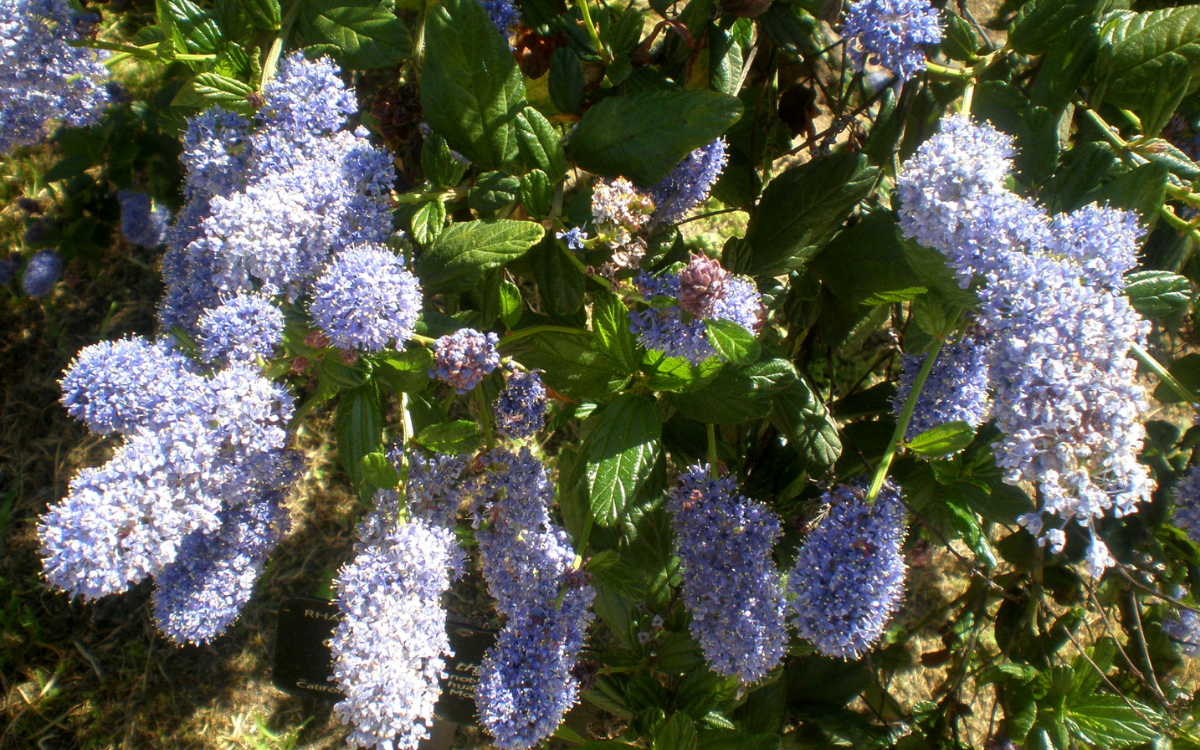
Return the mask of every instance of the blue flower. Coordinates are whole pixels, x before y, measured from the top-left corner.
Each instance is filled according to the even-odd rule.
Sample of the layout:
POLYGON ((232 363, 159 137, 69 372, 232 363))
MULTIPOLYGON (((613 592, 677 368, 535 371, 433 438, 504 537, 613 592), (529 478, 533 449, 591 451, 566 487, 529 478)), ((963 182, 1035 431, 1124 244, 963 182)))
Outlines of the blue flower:
POLYGON ((155 202, 148 193, 123 190, 118 193, 121 209, 121 221, 122 233, 128 242, 146 248, 155 248, 162 243, 167 228, 172 220, 172 214, 169 208, 163 204, 155 202))
POLYGON ((412 336, 422 303, 420 286, 415 276, 405 267, 403 259, 381 245, 364 245, 348 248, 337 255, 315 282, 310 310, 313 319, 329 337, 335 346, 377 352, 390 347, 401 349, 412 336))
POLYGON ((843 37, 854 40, 847 46, 851 58, 858 64, 869 62, 878 64, 897 74, 901 81, 907 81, 926 67, 926 55, 922 47, 940 44, 943 33, 937 9, 933 8, 929 0, 856 0, 846 10, 843 37))
MULTIPOLYGON (((986 421, 990 407, 989 381, 991 344, 980 335, 969 335, 958 341, 943 346, 924 384, 908 427, 906 438, 910 440, 923 432, 948 422, 962 421, 974 428, 986 421)), ((901 377, 894 403, 895 410, 898 415, 908 397, 917 373, 925 361, 925 356, 904 355, 901 377)))
POLYGON ((267 296, 252 294, 240 294, 229 299, 219 306, 205 311, 198 322, 199 334, 197 340, 201 355, 205 361, 226 364, 233 362, 254 363, 259 357, 270 358, 276 347, 282 342, 285 323, 283 313, 267 296))
POLYGON ((546 392, 539 375, 535 372, 518 371, 513 369, 507 377, 504 389, 497 400, 495 407, 497 429, 513 438, 522 438, 531 437, 545 426, 546 392))
POLYGON ((480 0, 490 19, 506 39, 512 35, 520 18, 520 12, 510 0, 480 0))
POLYGON ((692 616, 690 631, 700 645, 712 670, 724 676, 735 677, 744 684, 755 684, 781 663, 788 640, 785 615, 786 607, 780 574, 771 555, 781 532, 779 518, 763 504, 737 494, 734 477, 713 478, 707 465, 695 464, 679 477, 679 484, 671 490, 669 508, 674 516, 675 548, 682 564, 683 600, 692 616))
POLYGON ((1196 543, 1200 545, 1200 466, 1193 467, 1178 481, 1172 492, 1174 511, 1172 515, 1172 523, 1187 532, 1188 536, 1196 543))
POLYGON ((728 161, 725 139, 719 138, 708 145, 692 151, 665 177, 648 192, 655 204, 653 223, 675 223, 681 220, 697 205, 705 200, 721 175, 728 161))
POLYGON ((800 635, 812 643, 819 653, 848 660, 860 658, 879 642, 889 621, 901 605, 907 571, 902 551, 906 528, 906 513, 897 487, 886 483, 872 507, 865 502, 865 483, 836 486, 822 497, 828 514, 809 535, 799 552, 788 582, 794 621, 800 635))
POLYGON ((556 232, 556 238, 565 242, 570 250, 580 251, 584 250, 584 241, 588 239, 588 235, 586 231, 579 227, 574 227, 567 231, 562 231, 556 232))
POLYGON ((435 366, 429 372, 430 377, 435 377, 454 387, 457 393, 464 394, 471 390, 499 365, 500 359, 496 347, 499 340, 495 332, 485 334, 473 329, 463 329, 441 337, 434 342, 435 366))
POLYGON ((27 263, 21 281, 22 289, 28 296, 36 298, 45 297, 52 291, 60 276, 63 268, 63 260, 57 250, 45 249, 34 254, 27 263))

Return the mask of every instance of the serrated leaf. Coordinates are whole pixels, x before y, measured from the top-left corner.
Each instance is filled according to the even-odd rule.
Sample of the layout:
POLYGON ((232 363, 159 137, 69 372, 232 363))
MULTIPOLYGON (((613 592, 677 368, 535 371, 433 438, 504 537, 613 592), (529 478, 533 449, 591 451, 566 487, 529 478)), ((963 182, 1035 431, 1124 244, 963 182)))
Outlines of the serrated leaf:
POLYGON ((1118 696, 1094 693, 1073 698, 1068 704, 1065 713, 1066 720, 1072 724, 1072 733, 1082 741, 1094 747, 1109 748, 1121 748, 1144 743, 1158 738, 1162 735, 1144 717, 1158 717, 1152 709, 1135 701, 1118 696))
POLYGON ((579 335, 553 332, 534 335, 529 337, 530 348, 515 355, 516 359, 528 368, 542 370, 544 381, 548 387, 567 397, 584 400, 605 401, 624 388, 629 379, 629 375, 618 370, 596 349, 588 332, 581 329, 579 335))
POLYGON ((1021 7, 1013 22, 1009 37, 1010 46, 1021 53, 1039 55, 1048 52, 1054 43, 1069 32, 1079 23, 1094 20, 1099 6, 1099 0, 1032 0, 1021 7))
POLYGON ((345 391, 340 395, 335 420, 338 452, 343 468, 353 481, 358 482, 362 477, 362 460, 367 454, 382 451, 382 427, 383 421, 382 408, 378 394, 374 386, 369 384, 345 391))
POLYGON ((537 110, 532 107, 526 107, 515 119, 516 134, 518 141, 519 152, 524 165, 524 171, 539 169, 549 177, 551 183, 557 184, 566 174, 568 166, 564 148, 559 134, 551 123, 537 110))
POLYGON ((1185 277, 1168 271, 1152 270, 1132 272, 1126 275, 1126 293, 1135 309, 1145 317, 1152 318, 1169 315, 1187 308, 1193 294, 1192 283, 1185 277))
POLYGON ((445 205, 441 200, 435 198, 420 205, 413 213, 410 219, 410 230, 414 240, 423 245, 429 245, 436 241, 446 224, 447 212, 445 205))
POLYGON ((748 225, 746 235, 731 269, 757 277, 772 277, 803 266, 844 222, 854 208, 869 192, 875 181, 877 169, 868 165, 866 157, 862 154, 840 153, 795 167, 779 175, 767 187, 748 225))
POLYGON ((927 458, 944 456, 958 452, 968 446, 974 438, 974 430, 968 423, 961 421, 952 421, 934 427, 919 434, 907 443, 908 450, 927 458))
POLYGON ((215 73, 199 73, 192 81, 193 89, 205 100, 232 110, 248 107, 247 96, 255 92, 252 87, 238 80, 215 73))
POLYGON ((219 25, 210 12, 190 0, 156 0, 160 26, 163 28, 165 36, 182 43, 183 49, 176 51, 194 54, 215 54, 220 47, 223 39, 219 25))
POLYGON ((550 181, 549 177, 540 169, 533 169, 520 178, 519 199, 526 211, 532 218, 540 220, 546 218, 552 210, 555 187, 550 181))
POLYGON ((787 360, 775 357, 742 367, 727 365, 701 389, 689 392, 668 394, 666 399, 684 415, 698 421, 715 424, 739 424, 748 420, 766 417, 772 411, 772 395, 798 378, 794 368, 787 360))
POLYGON ((308 43, 333 45, 339 50, 338 57, 345 66, 360 69, 384 68, 396 65, 406 58, 411 48, 411 39, 407 29, 391 7, 379 0, 292 0, 303 3, 299 18, 300 31, 308 43))
POLYGON ((649 186, 657 183, 688 153, 707 144, 725 132, 741 115, 742 103, 734 97, 707 90, 652 89, 605 98, 586 112, 570 137, 568 149, 579 167, 595 174, 608 177, 625 176, 636 184, 649 186))
POLYGON ((520 178, 501 172, 489 172, 480 175, 468 192, 468 205, 477 212, 484 215, 493 213, 516 201, 520 187, 520 178))
POLYGON ((448 188, 457 186, 461 182, 470 164, 462 157, 453 152, 444 138, 436 133, 431 133, 422 143, 421 165, 426 178, 436 185, 448 188))
POLYGON ((745 364, 758 360, 762 348, 755 335, 735 322, 723 319, 706 321, 706 332, 708 341, 721 359, 736 364, 745 364))
POLYGON ((653 400, 647 396, 626 394, 617 397, 605 407, 594 430, 588 438, 586 450, 587 462, 586 474, 592 512, 596 522, 603 526, 611 526, 616 523, 649 475, 659 454, 662 424, 658 410, 653 400))
POLYGON ((373 452, 363 456, 361 463, 361 471, 364 479, 381 488, 394 489, 400 485, 399 476, 391 462, 383 452, 373 452))
POLYGON ((426 295, 454 292, 463 292, 477 285, 482 275, 525 253, 542 239, 544 229, 534 222, 506 220, 455 222, 442 231, 434 242, 416 262, 416 273, 426 295))
POLYGON ((1106 100, 1119 106, 1135 107, 1149 94, 1154 94, 1150 88, 1160 80, 1160 68, 1173 60, 1185 62, 1192 74, 1187 93, 1194 92, 1200 84, 1200 6, 1169 8, 1141 13, 1118 11, 1111 15, 1101 31, 1107 47, 1097 65, 1100 75, 1107 75, 1106 100))
POLYGON ((552 102, 557 109, 565 113, 575 113, 582 107, 585 83, 582 64, 577 53, 569 47, 557 47, 551 57, 549 73, 549 91, 552 102))
POLYGON ((685 712, 676 712, 670 718, 654 736, 653 750, 696 750, 698 742, 697 734, 693 720, 685 712))
POLYGON ((570 251, 562 248, 554 238, 548 236, 531 255, 534 261, 534 275, 537 282, 538 292, 546 313, 552 316, 563 317, 569 316, 580 310, 583 305, 587 281, 586 277, 564 254, 570 251))
POLYGON ((608 291, 602 291, 595 296, 592 312, 592 334, 597 349, 622 371, 632 374, 639 372, 642 358, 636 338, 629 328, 628 310, 617 295, 608 291))
POLYGON ((469 453, 478 449, 482 443, 482 433, 478 423, 466 420, 458 420, 429 426, 419 432, 415 438, 416 442, 432 451, 437 452, 456 454, 469 453))
POLYGON ((834 464, 841 454, 842 448, 836 422, 832 419, 827 408, 803 380, 798 379, 774 394, 774 404, 771 417, 774 424, 786 438, 789 445, 803 460, 805 472, 813 474, 834 464))
POLYGON ((426 51, 421 83, 421 102, 425 117, 432 128, 444 136, 451 147, 483 169, 496 170, 512 162, 518 157, 518 143, 514 119, 524 107, 525 93, 521 75, 508 45, 478 0, 445 0, 431 7, 426 22, 426 51))

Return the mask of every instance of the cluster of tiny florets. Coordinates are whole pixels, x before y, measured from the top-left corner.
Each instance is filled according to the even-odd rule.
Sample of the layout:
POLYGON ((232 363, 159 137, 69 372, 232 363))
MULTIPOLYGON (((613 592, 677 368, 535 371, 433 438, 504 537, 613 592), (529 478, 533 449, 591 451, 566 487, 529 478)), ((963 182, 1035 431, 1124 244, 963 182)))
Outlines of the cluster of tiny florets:
MULTIPOLYGON (((910 439, 939 425, 962 420, 974 428, 986 421, 990 408, 989 378, 990 372, 990 344, 980 335, 968 335, 957 341, 943 346, 921 390, 907 430, 906 438, 910 439)), ((915 378, 925 361, 925 356, 905 355, 894 405, 897 415, 901 410, 910 393, 915 378)))
POLYGON ((781 662, 787 643, 786 606, 780 574, 772 558, 773 548, 781 533, 779 518, 762 503, 737 494, 734 477, 713 478, 708 466, 697 464, 687 469, 671 492, 669 508, 674 516, 675 548, 682 564, 682 585, 684 602, 692 616, 691 635, 699 643, 711 668, 720 675, 738 678, 744 685, 758 682, 781 662))
POLYGON ((402 523, 393 523, 382 531, 382 538, 370 540, 351 562, 341 569, 335 583, 338 607, 343 614, 330 643, 335 666, 333 677, 345 696, 333 709, 342 721, 354 727, 347 740, 352 747, 392 750, 415 750, 429 735, 447 657, 453 655, 446 631, 446 611, 441 601, 454 575, 461 570, 462 556, 450 529, 417 515, 402 523))
POLYGON ((716 355, 707 335, 706 320, 729 320, 756 334, 763 326, 765 311, 761 296, 752 280, 731 275, 717 262, 702 255, 694 255, 686 267, 677 272, 669 272, 655 277, 642 272, 635 280, 635 284, 649 306, 646 310, 630 312, 630 328, 647 349, 663 352, 669 356, 683 357, 696 364, 716 355))
POLYGON ((530 438, 545 426, 545 412, 547 407, 546 390, 537 372, 529 371, 521 371, 513 369, 506 378, 505 387, 497 399, 495 407, 497 429, 512 438, 530 438))
POLYGON ((66 0, 0 0, 0 154, 41 140, 55 122, 75 127, 85 127, 95 123, 111 99, 105 84, 110 75, 102 62, 109 53, 69 44, 82 39, 74 25, 80 17, 66 0))
POLYGON ((32 256, 27 263, 22 276, 21 283, 22 289, 28 296, 36 298, 44 297, 52 291, 62 273, 63 265, 63 259, 57 250, 47 249, 39 251, 32 256))
POLYGON ((907 81, 926 67, 926 54, 922 47, 938 45, 941 41, 943 32, 937 9, 927 0, 856 0, 846 10, 843 36, 851 41, 847 50, 856 63, 868 62, 879 65, 895 73, 901 81, 907 81))
POLYGON ((202 358, 207 362, 226 364, 233 362, 254 362, 259 358, 270 358, 278 345, 282 342, 285 324, 283 313, 268 297, 260 294, 245 293, 234 296, 217 307, 206 310, 199 320, 197 341, 202 358))
POLYGON ((902 550, 906 529, 906 512, 896 487, 886 483, 872 506, 867 503, 865 485, 858 483, 834 487, 822 497, 827 515, 809 535, 799 552, 787 584, 798 633, 824 655, 846 659, 858 659, 879 642, 890 619, 902 602, 907 570, 902 550))
POLYGON ((1175 486, 1172 493, 1174 508, 1172 522, 1178 527, 1184 530, 1193 541, 1200 544, 1200 465, 1190 469, 1179 481, 1175 486))
POLYGON ((344 250, 337 254, 315 282, 310 310, 313 319, 337 347, 375 352, 391 347, 402 349, 412 335, 422 304, 421 290, 416 277, 404 266, 404 260, 381 244, 364 244, 344 250))
POLYGON ((621 228, 631 232, 637 230, 649 221, 654 210, 653 199, 641 192, 627 179, 620 177, 612 180, 599 180, 594 184, 591 203, 593 219, 598 225, 621 228))
POLYGON ((648 192, 656 207, 652 218, 655 223, 674 223, 683 219, 692 208, 707 199, 710 191, 720 177, 728 161, 725 139, 719 138, 708 145, 692 151, 665 177, 648 192))
MULTIPOLYGON (((1147 468, 1137 461, 1145 434, 1140 418, 1148 406, 1128 349, 1146 338, 1149 328, 1124 295, 1123 274, 1135 266, 1140 226, 1131 213, 1094 205, 1051 218, 1040 206, 1007 190, 1004 181, 1012 169, 1012 138, 960 115, 943 120, 941 131, 924 144, 905 166, 898 183, 901 205, 901 226, 906 235, 944 253, 963 287, 980 278, 978 326, 994 344, 988 352, 993 416, 1004 437, 994 447, 1007 483, 1035 482, 1043 501, 1038 513, 1021 517, 1022 525, 1060 549, 1061 527, 1045 529, 1044 512, 1088 526, 1107 513, 1118 517, 1134 511, 1137 503, 1148 498, 1154 485, 1147 468)), ((1113 560, 1103 542, 1093 537, 1087 565, 1095 571, 1113 560)))
POLYGON ((429 374, 454 387, 457 393, 464 394, 473 389, 500 364, 500 358, 496 347, 500 338, 494 333, 483 333, 473 329, 463 329, 441 337, 434 342, 435 363, 429 374))
POLYGON ((480 0, 481 4, 487 12, 489 17, 504 37, 511 36, 521 16, 519 9, 509 0, 480 0))
POLYGON ((554 496, 543 465, 525 449, 518 454, 498 449, 486 455, 477 491, 481 516, 491 522, 477 533, 484 576, 499 613, 505 618, 503 629, 482 663, 476 697, 480 721, 502 750, 525 750, 537 745, 555 731, 567 711, 578 701, 579 682, 572 672, 582 648, 586 629, 592 618, 590 607, 595 594, 584 573, 576 569, 570 537, 549 519, 548 505, 554 496))
POLYGON ((267 558, 290 527, 288 512, 278 492, 270 492, 261 500, 225 509, 219 515, 219 527, 213 532, 195 531, 181 543, 176 560, 155 577, 155 620, 160 631, 176 643, 204 644, 221 635, 236 618, 253 593, 254 585, 264 569, 267 558))
POLYGON ((155 200, 147 193, 140 191, 122 190, 118 194, 121 210, 121 226, 123 235, 128 242, 144 248, 154 248, 161 245, 173 217, 171 210, 164 204, 155 200))
POLYGON ((391 233, 391 212, 386 201, 396 175, 388 154, 370 144, 365 130, 344 131, 347 120, 357 110, 354 93, 343 85, 337 68, 326 58, 310 62, 299 53, 281 60, 279 73, 263 91, 264 104, 252 120, 214 108, 191 119, 184 137, 185 193, 188 201, 167 233, 163 272, 167 292, 159 310, 163 326, 180 325, 191 334, 201 313, 231 294, 256 290, 285 295, 292 301, 310 290, 314 278, 337 252, 366 243, 383 243, 391 233))
POLYGON ((119 592, 176 562, 185 540, 194 533, 213 534, 221 527, 221 512, 262 499, 295 479, 295 460, 286 450, 286 427, 294 408, 289 393, 245 365, 233 365, 209 377, 194 372, 179 355, 136 338, 121 342, 99 344, 82 351, 62 379, 63 401, 69 412, 102 434, 120 432, 125 439, 109 462, 98 468, 83 469, 72 481, 67 497, 43 514, 38 529, 46 579, 57 588, 90 599, 119 592))
MULTIPOLYGON (((1181 653, 1192 658, 1200 657, 1200 614, 1191 609, 1179 607, 1162 620, 1162 628, 1166 635, 1179 646, 1181 653)), ((1177 600, 1182 600, 1188 593, 1181 587, 1176 587, 1172 593, 1177 600)))

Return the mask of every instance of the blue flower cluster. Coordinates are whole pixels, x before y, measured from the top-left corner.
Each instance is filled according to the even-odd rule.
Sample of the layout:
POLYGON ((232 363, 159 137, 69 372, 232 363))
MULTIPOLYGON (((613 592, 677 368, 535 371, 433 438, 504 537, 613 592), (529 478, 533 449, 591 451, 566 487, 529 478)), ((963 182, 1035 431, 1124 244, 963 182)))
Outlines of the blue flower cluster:
POLYGON ((119 592, 176 562, 185 540, 194 533, 214 534, 222 527, 221 512, 259 501, 290 483, 296 474, 294 457, 286 449, 286 425, 294 409, 291 394, 244 365, 233 365, 209 377, 195 372, 182 356, 138 338, 86 348, 69 367, 62 380, 63 402, 69 413, 102 434, 120 432, 125 439, 107 465, 83 470, 71 481, 69 495, 42 515, 38 529, 46 579, 56 587, 89 600, 119 592))
MULTIPOLYGON (((438 453, 428 458, 416 451, 410 451, 408 455, 408 472, 405 487, 409 512, 429 518, 447 526, 452 526, 461 506, 473 498, 468 472, 471 462, 470 456, 438 453)), ((400 469, 400 452, 398 447, 389 453, 389 459, 400 469)))
POLYGON ((750 684, 757 683, 781 662, 787 644, 786 605, 780 574, 772 557, 773 548, 781 533, 779 518, 762 503, 738 495, 734 477, 713 478, 707 465, 696 464, 679 477, 679 484, 671 490, 669 509, 673 512, 676 553, 682 564, 682 594, 692 618, 690 630, 714 672, 750 684))
POLYGON ((810 534, 801 548, 789 577, 788 586, 798 632, 823 655, 847 659, 858 659, 879 642, 888 622, 900 605, 905 587, 906 569, 902 549, 906 528, 906 513, 897 487, 887 483, 872 506, 865 502, 865 483, 857 482, 832 488, 822 498, 828 514, 810 534))
MULTIPOLYGON (((1123 294, 1123 274, 1135 265, 1140 227, 1129 212, 1094 205, 1052 218, 1036 204, 1008 191, 1003 182, 1012 169, 1012 139, 989 127, 960 116, 944 119, 941 132, 925 143, 905 166, 898 184, 902 207, 900 224, 906 235, 944 253, 965 288, 975 277, 981 278, 979 324, 984 336, 995 342, 989 355, 994 418, 1005 437, 994 446, 1006 483, 1036 483, 1043 507, 1020 520, 1032 533, 1042 536, 1044 512, 1088 526, 1107 513, 1119 517, 1136 510, 1136 504, 1148 498, 1155 484, 1146 467, 1137 461, 1146 434, 1140 420, 1147 407, 1144 390, 1136 378, 1136 363, 1127 355, 1132 344, 1142 342, 1150 329, 1123 294)), ((1094 538, 1088 554, 1088 566, 1095 571, 1113 560, 1101 540, 1094 538)), ((1047 541, 1056 548, 1060 533, 1047 541)))
POLYGON ((121 210, 121 228, 125 239, 132 244, 148 249, 158 247, 163 241, 173 216, 169 207, 154 200, 149 194, 140 191, 122 190, 118 194, 121 210))
POLYGON ((111 99, 104 83, 110 76, 102 62, 109 53, 69 45, 81 38, 74 25, 79 16, 66 0, 0 0, 0 88, 0 156, 17 147, 35 143, 46 135, 52 122, 75 127, 86 127, 97 121, 111 99))
POLYGON ((451 334, 440 337, 434 343, 435 365, 429 372, 430 377, 435 377, 454 387, 458 394, 465 394, 474 388, 501 363, 496 347, 500 338, 494 333, 485 333, 472 329, 462 329, 451 334))
MULTIPOLYGON (((462 554, 450 529, 418 515, 403 522, 392 520, 371 527, 378 538, 368 539, 353 561, 342 568, 335 582, 338 607, 344 615, 333 634, 334 679, 346 696, 333 709, 343 722, 354 726, 348 740, 350 747, 414 750, 429 736, 447 657, 453 655, 446 631, 446 613, 441 599, 462 566, 462 554)), ((391 515, 386 507, 381 514, 391 515)))
POLYGON ((58 251, 51 249, 45 249, 37 252, 29 259, 24 270, 21 281, 22 290, 30 297, 39 298, 47 296, 52 290, 61 275, 63 267, 63 260, 58 251))
POLYGON ((761 296, 752 280, 730 275, 718 262, 703 255, 694 255, 682 270, 653 277, 643 272, 635 280, 636 287, 650 306, 647 310, 630 312, 631 329, 647 349, 664 352, 668 356, 683 357, 696 365, 717 354, 707 337, 706 320, 729 320, 756 334, 761 329, 766 315, 761 296))
POLYGON ((511 36, 520 18, 520 12, 510 0, 480 0, 490 19, 496 26, 505 38, 511 36))
POLYGON ((547 407, 546 390, 537 372, 519 370, 514 367, 507 377, 504 389, 499 396, 495 405, 496 427, 503 433, 512 438, 530 438, 545 426, 545 412, 547 407))
MULTIPOLYGON (((963 421, 976 428, 987 419, 990 407, 989 381, 990 343, 980 335, 968 334, 958 341, 942 347, 921 391, 907 430, 906 440, 911 438, 946 422, 963 421)), ((925 356, 904 355, 901 376, 894 402, 895 411, 898 415, 910 393, 915 377, 925 361, 925 356)))
POLYGON ((263 571, 267 558, 290 527, 290 518, 280 492, 270 491, 260 500, 228 508, 219 513, 219 527, 211 533, 196 531, 181 542, 177 559, 155 577, 154 616, 159 630, 176 643, 204 644, 222 634, 235 620, 252 595, 255 583, 263 571))
POLYGON ((206 310, 199 319, 197 341, 202 358, 207 362, 226 364, 233 362, 255 363, 259 358, 270 358, 283 339, 285 323, 283 312, 267 297, 261 294, 243 293, 232 297, 217 307, 206 310))
POLYGON ((488 651, 482 664, 476 698, 480 721, 502 750, 525 750, 536 746, 554 732, 565 714, 578 700, 579 683, 572 674, 592 616, 590 609, 595 594, 583 571, 574 568, 574 555, 569 536, 549 519, 549 503, 554 497, 544 466, 525 449, 518 454, 498 449, 486 455, 477 493, 481 515, 491 520, 488 527, 477 532, 484 577, 505 623, 495 645, 488 651))
POLYGON ((405 267, 403 259, 380 244, 361 244, 339 252, 316 280, 310 310, 313 319, 328 336, 335 346, 377 352, 392 346, 401 350, 413 334, 422 303, 420 286, 415 276, 405 267))
POLYGON ((710 191, 720 177, 728 161, 727 146, 723 138, 718 138, 708 145, 692 151, 665 177, 648 192, 655 205, 652 223, 676 223, 685 217, 689 211, 708 197, 710 191))
POLYGON ((922 47, 940 44, 943 34, 938 12, 928 0, 856 0, 846 10, 843 36, 854 41, 847 46, 850 56, 859 65, 868 62, 880 65, 898 75, 902 83, 926 68, 926 55, 922 47))
POLYGON ((337 68, 326 58, 310 62, 298 53, 282 60, 278 76, 263 89, 264 104, 252 120, 213 108, 189 120, 182 159, 187 170, 186 203, 168 234, 163 274, 167 292, 159 311, 163 327, 179 325, 192 334, 201 311, 218 305, 223 295, 256 290, 295 298, 309 291, 316 273, 338 252, 365 243, 383 243, 391 233, 391 215, 387 200, 396 175, 389 155, 369 143, 365 129, 342 130, 357 108, 353 92, 344 86, 337 68))
POLYGON ((1172 494, 1174 505, 1174 511, 1172 517, 1172 523, 1187 532, 1188 536, 1195 542, 1200 544, 1200 465, 1191 468, 1185 476, 1181 478, 1174 488, 1172 494))

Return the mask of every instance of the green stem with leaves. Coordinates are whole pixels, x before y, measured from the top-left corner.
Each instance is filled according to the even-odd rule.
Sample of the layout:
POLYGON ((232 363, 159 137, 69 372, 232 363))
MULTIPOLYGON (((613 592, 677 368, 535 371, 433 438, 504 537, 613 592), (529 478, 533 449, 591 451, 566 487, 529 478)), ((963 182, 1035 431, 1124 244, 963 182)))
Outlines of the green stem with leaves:
POLYGON ((597 51, 601 56, 605 63, 608 64, 612 62, 612 57, 602 42, 599 35, 598 30, 591 16, 589 7, 586 0, 575 0, 575 4, 579 9, 586 29, 591 40, 597 51))
POLYGON ((1143 347, 1134 343, 1129 351, 1135 358, 1149 369, 1166 385, 1185 401, 1192 404, 1200 404, 1200 398, 1177 379, 1143 347))
POLYGON ((303 5, 303 0, 292 0, 284 17, 277 35, 272 44, 263 63, 262 74, 260 81, 260 90, 264 88, 274 75, 286 41, 303 5))
POLYGON ((479 410, 479 417, 481 426, 484 436, 486 448, 491 451, 495 443, 492 424, 492 416, 487 404, 483 389, 482 383, 479 383, 474 390, 476 403, 479 410))

